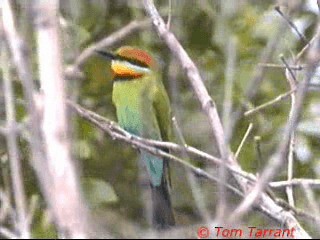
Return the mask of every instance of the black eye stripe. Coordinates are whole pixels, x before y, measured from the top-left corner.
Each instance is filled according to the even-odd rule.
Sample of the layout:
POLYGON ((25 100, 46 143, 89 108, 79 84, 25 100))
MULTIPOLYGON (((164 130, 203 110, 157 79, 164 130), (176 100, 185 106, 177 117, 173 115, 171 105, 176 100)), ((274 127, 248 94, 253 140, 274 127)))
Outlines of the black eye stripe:
POLYGON ((141 76, 137 77, 138 76, 123 75, 115 75, 113 79, 113 81, 126 81, 135 80, 141 78, 141 76))
POLYGON ((99 50, 95 50, 96 52, 105 58, 111 60, 116 60, 128 62, 134 65, 145 68, 150 68, 149 65, 142 61, 135 59, 133 59, 128 57, 122 56, 118 54, 115 55, 115 54, 108 52, 101 51, 99 50))
POLYGON ((115 60, 125 61, 137 66, 145 68, 149 68, 149 66, 145 63, 141 61, 134 59, 133 59, 119 55, 116 55, 115 60))

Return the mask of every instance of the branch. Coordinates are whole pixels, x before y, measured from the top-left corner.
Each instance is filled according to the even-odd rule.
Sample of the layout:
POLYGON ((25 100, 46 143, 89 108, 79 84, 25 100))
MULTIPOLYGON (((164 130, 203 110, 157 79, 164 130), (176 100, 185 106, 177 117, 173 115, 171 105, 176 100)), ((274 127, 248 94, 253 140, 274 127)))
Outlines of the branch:
POLYGON ((242 139, 240 145, 239 145, 235 154, 235 158, 238 159, 238 157, 241 151, 243 146, 247 139, 249 135, 250 134, 253 127, 253 125, 254 124, 250 123, 247 129, 245 134, 242 139))
MULTIPOLYGON (((76 104, 68 100, 68 104, 79 116, 93 124, 111 136, 113 140, 117 139, 131 145, 133 147, 148 151, 152 154, 157 156, 164 157, 169 160, 174 161, 189 169, 196 174, 209 180, 223 185, 230 190, 241 197, 243 197, 243 193, 236 188, 225 182, 223 182, 219 179, 183 160, 173 155, 154 147, 164 148, 175 151, 183 152, 184 151, 195 155, 208 160, 215 158, 208 154, 200 151, 189 146, 180 146, 176 144, 169 142, 161 142, 153 140, 146 139, 132 135, 119 127, 117 124, 111 121, 100 116, 95 113, 85 109, 77 104, 76 104)), ((262 204, 260 205, 257 204, 252 207, 258 210, 267 216, 280 222, 280 220, 262 204)), ((235 174, 239 174, 239 176, 250 179, 255 179, 253 175, 243 172, 238 172, 228 165, 224 166, 235 174)), ((288 216, 285 212, 282 214, 286 215, 286 219, 291 220, 291 215, 288 216)), ((215 159, 215 163, 226 164, 222 160, 216 161, 215 159)), ((276 209, 277 215, 280 210, 276 209)), ((298 226, 297 224, 294 224, 295 227, 298 226)), ((293 226, 289 224, 288 222, 288 226, 293 226)), ((268 204, 268 201, 264 201, 268 204)), ((281 223, 283 221, 281 218, 281 223)))
POLYGON ((60 234, 73 238, 87 238, 89 229, 88 225, 88 210, 84 204, 84 200, 80 190, 80 180, 76 173, 74 165, 71 158, 69 137, 65 99, 65 91, 64 80, 62 74, 62 68, 60 43, 58 21, 58 1, 47 3, 41 1, 37 1, 34 11, 36 16, 35 21, 35 25, 37 38, 39 69, 39 76, 43 93, 43 119, 41 127, 44 139, 44 144, 47 154, 48 173, 51 181, 49 192, 51 197, 47 200, 51 209, 60 234))
POLYGON ((310 208, 313 212, 315 216, 320 216, 320 212, 319 208, 318 203, 312 190, 311 190, 309 185, 302 185, 302 188, 305 194, 307 200, 309 204, 310 208))
POLYGON ((294 65, 286 67, 285 65, 276 64, 272 63, 258 63, 258 66, 268 68, 280 68, 284 69, 289 68, 293 70, 300 71, 304 69, 304 66, 298 65, 294 65))
MULTIPOLYGON (((204 195, 202 192, 202 186, 200 185, 198 180, 192 172, 187 169, 186 168, 186 172, 188 181, 191 191, 193 197, 197 208, 199 212, 201 217, 206 221, 210 221, 210 215, 208 209, 206 208, 206 204, 204 200, 204 195)), ((172 117, 173 126, 175 127, 178 137, 181 143, 184 147, 188 146, 184 137, 181 129, 175 117, 172 117)), ((184 158, 186 158, 190 159, 189 154, 188 155, 186 148, 185 150, 182 154, 184 158)), ((224 182, 225 182, 224 179, 219 178, 224 182)))
MULTIPOLYGON (((255 182, 256 180, 255 176, 244 171, 231 165, 226 163, 220 159, 213 156, 207 153, 187 145, 183 146, 170 142, 165 142, 142 138, 131 134, 123 129, 119 127, 117 123, 111 121, 103 117, 76 104, 69 100, 67 103, 77 114, 83 118, 109 134, 113 139, 117 139, 125 142, 136 147, 143 146, 141 145, 163 149, 167 149, 174 152, 185 153, 185 152, 195 157, 194 159, 197 160, 201 159, 209 162, 219 166, 223 165, 232 173, 240 176, 248 181, 255 182)), ((175 161, 174 156, 158 149, 152 149, 152 153, 159 156, 163 157, 167 157, 175 161)), ((143 148, 141 149, 148 150, 143 148)))
POLYGON ((21 163, 20 154, 17 141, 17 135, 18 137, 17 129, 16 114, 14 92, 12 84, 12 80, 9 68, 10 68, 9 63, 8 52, 5 47, 2 51, 2 56, 1 60, 2 66, 2 71, 4 84, 5 106, 7 123, 6 126, 6 132, 7 146, 9 158, 12 186, 16 209, 17 223, 18 224, 17 228, 19 231, 21 238, 30 238, 30 225, 27 219, 27 210, 26 208, 27 202, 24 188, 22 171, 21 167, 21 163))
MULTIPOLYGON (((155 27, 159 35, 164 41, 173 54, 179 61, 183 69, 186 73, 193 89, 201 105, 202 109, 207 116, 215 138, 217 143, 221 158, 225 161, 227 161, 239 169, 240 167, 230 153, 229 148, 226 144, 225 136, 220 119, 218 115, 215 103, 213 102, 206 89, 200 76, 197 68, 176 38, 165 26, 165 24, 151 0, 144 0, 145 9, 152 20, 155 27)), ((267 215, 281 223, 285 221, 285 225, 290 228, 293 227, 297 230, 297 237, 311 238, 300 225, 291 213, 287 212, 282 212, 282 208, 275 203, 268 195, 262 194, 261 202, 258 204, 259 209, 263 210, 267 215)), ((261 62, 269 62, 273 52, 278 43, 278 36, 283 34, 284 25, 281 25, 276 36, 269 41, 268 45, 261 56, 261 62)), ((255 95, 264 75, 264 68, 258 67, 250 86, 252 88, 248 90, 248 97, 252 99, 255 95), (254 84, 258 85, 257 88, 254 84)), ((250 185, 245 179, 235 176, 236 179, 240 186, 245 190, 250 189, 250 185)), ((243 109, 240 110, 240 117, 242 114, 243 109)))
POLYGON ((96 55, 96 50, 104 48, 108 48, 119 42, 125 38, 138 31, 145 28, 150 25, 150 20, 148 19, 144 19, 146 20, 141 20, 139 21, 135 20, 131 22, 119 30, 118 30, 107 37, 96 43, 95 43, 88 47, 78 56, 73 65, 70 66, 66 69, 65 74, 67 78, 71 78, 75 76, 77 76, 80 71, 80 70, 88 59, 95 55, 96 55))
MULTIPOLYGON (((200 169, 171 154, 158 149, 159 148, 163 148, 182 153, 185 152, 201 159, 203 159, 216 164, 224 164, 226 168, 235 175, 240 177, 249 181, 248 184, 252 185, 256 180, 255 176, 245 172, 240 169, 225 163, 225 162, 190 146, 182 146, 169 142, 163 142, 146 139, 132 135, 119 127, 116 123, 104 118, 99 115, 84 108, 68 100, 68 105, 82 118, 88 121, 111 136, 113 138, 127 143, 134 147, 145 150, 155 155, 167 158, 169 160, 175 161, 197 174, 210 180, 216 182, 223 184, 229 189, 243 198, 243 194, 237 189, 227 183, 223 182, 200 169)), ((299 224, 290 213, 278 205, 278 201, 271 199, 268 195, 264 194, 262 197, 262 202, 254 205, 253 207, 272 219, 284 224, 290 228, 293 227, 297 229, 298 235, 308 237, 308 234, 306 234, 299 224)))
POLYGON ((281 188, 289 186, 295 186, 308 185, 313 187, 318 188, 320 189, 320 180, 316 179, 304 179, 298 178, 300 179, 295 178, 289 181, 281 181, 273 182, 269 183, 270 187, 275 188, 281 188))
MULTIPOLYGON (((286 29, 286 24, 280 23, 276 33, 271 37, 270 37, 266 46, 260 56, 258 61, 260 64, 256 66, 252 74, 252 77, 247 85, 248 86, 245 91, 244 96, 246 102, 252 102, 255 98, 259 91, 261 85, 267 72, 267 68, 261 67, 261 64, 269 63, 272 59, 273 54, 276 50, 279 44, 279 40, 283 35, 286 29)), ((242 116, 247 107, 243 103, 235 112, 232 117, 230 129, 226 135, 228 140, 231 139, 234 132, 235 127, 237 123, 242 116)))
POLYGON ((284 18, 284 19, 289 25, 297 34, 302 41, 306 44, 309 44, 307 39, 306 38, 303 33, 300 32, 295 24, 281 11, 279 6, 276 6, 275 9, 279 14, 280 16, 284 18))
POLYGON ((288 121, 281 141, 274 158, 270 160, 260 177, 258 182, 234 212, 233 217, 235 219, 242 216, 259 197, 264 190, 268 183, 275 175, 279 173, 286 157, 287 151, 292 134, 295 130, 297 126, 303 106, 304 100, 307 90, 308 85, 316 69, 318 60, 320 59, 320 53, 319 40, 318 38, 315 45, 310 49, 307 62, 306 73, 304 79, 298 86, 296 97, 296 107, 293 109, 290 120, 288 121))
MULTIPOLYGON (((289 116, 289 119, 293 116, 294 110, 297 106, 296 105, 296 92, 294 91, 297 87, 297 81, 294 73, 292 69, 288 68, 285 70, 285 74, 290 87, 291 92, 292 90, 291 99, 291 104, 289 116)), ((293 177, 293 166, 294 156, 293 156, 295 141, 295 131, 292 131, 289 142, 289 147, 287 159, 288 159, 288 165, 287 170, 288 168, 287 175, 287 180, 290 181, 293 177)), ((286 190, 288 201, 291 206, 294 206, 294 201, 293 190, 291 186, 287 186, 286 190)), ((289 64, 288 64, 283 56, 280 57, 283 63, 287 66, 289 66, 289 64)))
POLYGON ((208 93, 204 85, 198 70, 194 63, 173 34, 167 28, 163 20, 151 0, 144 0, 145 9, 152 21, 159 35, 164 41, 167 45, 171 52, 179 61, 183 69, 186 73, 193 89, 201 105, 202 109, 207 116, 214 136, 216 140, 221 158, 227 161, 231 161, 231 157, 229 160, 229 154, 230 150, 226 144, 226 141, 223 128, 217 110, 215 102, 211 98, 208 93))
POLYGON ((258 106, 245 112, 244 115, 246 117, 252 114, 262 110, 273 105, 278 102, 283 100, 290 96, 292 93, 296 91, 296 89, 294 89, 289 91, 288 91, 282 94, 281 94, 275 98, 269 101, 258 106))
MULTIPOLYGON (((166 159, 177 162, 185 167, 189 169, 196 174, 210 180, 223 184, 232 191, 238 195, 242 196, 242 194, 239 190, 228 184, 220 181, 222 180, 213 176, 199 168, 198 168, 184 160, 157 148, 153 146, 157 144, 157 141, 142 138, 131 134, 120 128, 117 124, 98 115, 90 111, 85 109, 78 105, 68 100, 68 105, 78 114, 83 118, 88 121, 92 123, 99 128, 110 135, 114 139, 120 140, 129 144, 134 147, 144 150, 154 155, 166 158, 166 159), (150 143, 150 145, 147 144, 150 143)), ((170 150, 171 146, 176 150, 178 149, 182 151, 188 151, 188 149, 173 143, 169 143, 159 142, 160 147, 167 148, 170 150)))
MULTIPOLYGON (((2 5, 2 22, 6 22, 3 25, 6 41, 8 42, 9 48, 14 61, 19 78, 22 83, 23 91, 25 99, 27 104, 26 105, 30 119, 29 122, 29 128, 31 137, 29 138, 29 142, 34 166, 36 170, 43 171, 44 167, 44 162, 45 156, 42 148, 41 139, 41 135, 39 127, 40 125, 40 121, 34 99, 35 90, 30 63, 28 61, 30 58, 29 53, 30 53, 29 49, 22 38, 18 33, 15 25, 14 18, 11 6, 9 0, 5 0, 2 5)), ((45 178, 43 182, 47 182, 45 178)), ((44 178, 47 176, 43 176, 44 178)))

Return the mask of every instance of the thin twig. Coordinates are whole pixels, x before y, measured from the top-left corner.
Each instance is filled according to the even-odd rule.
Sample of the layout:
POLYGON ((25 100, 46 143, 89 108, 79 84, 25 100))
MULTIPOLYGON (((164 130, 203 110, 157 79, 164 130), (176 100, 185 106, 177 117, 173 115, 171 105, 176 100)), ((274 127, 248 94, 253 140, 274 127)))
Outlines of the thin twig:
POLYGON ((295 58, 295 63, 298 63, 301 58, 303 55, 309 48, 313 42, 317 37, 317 35, 320 33, 317 33, 317 34, 313 36, 311 40, 307 43, 297 55, 295 58))
POLYGON ((225 136, 221 122, 217 111, 215 102, 213 101, 204 85, 201 77, 197 68, 194 63, 178 41, 173 33, 168 30, 163 20, 159 14, 156 8, 151 0, 144 0, 144 5, 146 11, 150 17, 159 35, 164 41, 173 54, 179 61, 186 73, 194 91, 198 99, 201 104, 202 109, 207 116, 208 117, 210 126, 217 143, 219 151, 221 158, 227 161, 233 161, 229 157, 230 150, 226 144, 225 136))
POLYGON ((80 74, 78 74, 88 59, 95 55, 96 55, 96 50, 105 48, 109 48, 118 43, 125 38, 138 31, 145 28, 150 25, 150 21, 149 19, 139 20, 135 20, 131 22, 119 30, 111 34, 107 37, 98 42, 93 44, 85 49, 76 59, 74 63, 66 69, 65 74, 68 78, 71 78, 80 74))
MULTIPOLYGON (((97 115, 94 113, 89 111, 70 101, 68 101, 68 105, 80 115, 83 118, 88 121, 89 121, 102 130, 110 135, 113 139, 117 139, 127 143, 133 146, 146 151, 154 155, 166 158, 166 159, 177 162, 181 164, 185 167, 188 168, 196 174, 200 176, 204 177, 212 181, 227 185, 225 186, 238 195, 242 197, 242 193, 239 190, 227 183, 223 182, 218 178, 191 164, 184 160, 166 152, 157 148, 147 145, 143 139, 143 138, 132 135, 128 132, 121 130, 122 134, 118 131, 113 131, 120 128, 115 128, 115 123, 111 123, 111 124, 101 121, 102 117, 97 118, 91 117, 97 115)), ((146 140, 151 141, 152 140, 146 140)))
POLYGON ((233 104, 233 89, 235 77, 236 67, 237 52, 236 49, 236 40, 234 36, 230 36, 228 39, 227 50, 227 60, 226 67, 224 75, 225 75, 224 94, 223 107, 222 120, 225 131, 227 131, 230 127, 230 122, 233 104))
POLYGON ((287 77, 289 74, 289 78, 288 81, 290 85, 291 91, 295 90, 296 88, 297 80, 294 72, 293 71, 289 66, 289 65, 285 59, 283 55, 280 55, 280 58, 283 63, 286 66, 286 70, 289 72, 287 73, 286 74, 287 77))
POLYGON ((295 186, 308 185, 311 187, 319 188, 320 190, 320 180, 318 179, 309 179, 295 178, 290 181, 278 181, 269 183, 269 186, 273 188, 281 188, 289 186, 295 186))
POLYGON ((241 151, 243 146, 249 135, 250 134, 253 127, 253 125, 254 124, 250 123, 247 129, 245 134, 240 143, 235 154, 235 158, 238 159, 238 157, 241 151))
POLYGON ((310 49, 308 57, 308 61, 305 78, 299 86, 297 91, 296 106, 293 110, 292 115, 290 119, 287 123, 286 127, 284 131, 283 137, 276 152, 275 157, 271 159, 267 165, 259 178, 258 182, 234 212, 233 215, 233 219, 237 219, 247 212, 252 204, 259 198, 270 180, 278 173, 282 166, 286 157, 287 151, 290 141, 292 132, 296 129, 300 116, 303 107, 304 99, 306 95, 308 85, 316 69, 318 60, 319 60, 320 51, 317 44, 314 47, 310 49))
MULTIPOLYGON (((166 29, 164 21, 160 16, 156 8, 151 0, 144 0, 144 4, 146 11, 152 20, 155 27, 159 35, 167 45, 171 52, 179 61, 187 75, 193 89, 201 105, 202 109, 207 116, 217 144, 221 158, 225 161, 228 161, 239 169, 240 167, 230 153, 230 150, 226 143, 225 134, 215 104, 212 100, 207 91, 199 74, 199 72, 195 65, 174 35, 174 34, 166 29)), ((266 210, 263 212, 269 211, 269 216, 282 222, 285 216, 287 226, 297 228, 297 236, 301 237, 310 238, 310 237, 291 214, 287 212, 281 214, 274 212, 275 204, 266 194, 263 194, 262 203, 259 204, 259 208, 266 210)), ((269 42, 265 52, 263 54, 263 61, 259 62, 268 62, 272 55, 271 54, 278 44, 278 36, 276 36, 273 40, 269 42)), ((264 70, 259 70, 255 76, 252 84, 258 81, 260 82, 264 75, 264 70)), ((242 188, 246 190, 248 182, 241 178, 236 178, 236 179, 242 188)), ((283 30, 281 25, 277 35, 281 36, 283 35, 283 30)))
POLYGON ((126 137, 137 141, 152 147, 156 147, 162 149, 169 149, 170 151, 183 153, 185 151, 193 156, 195 160, 201 159, 207 161, 216 165, 224 165, 231 172, 244 178, 251 182, 255 182, 256 180, 255 176, 244 171, 238 168, 226 163, 220 159, 200 150, 188 145, 183 146, 170 142, 165 142, 148 139, 146 139, 133 135, 121 128, 118 124, 107 119, 70 101, 67 101, 68 105, 77 112, 80 116, 94 124, 100 128, 104 126, 103 130, 107 131, 107 132, 113 139, 120 135, 114 135, 119 134, 126 137))
POLYGON ((304 34, 300 32, 295 24, 281 11, 279 6, 276 6, 275 9, 280 15, 280 16, 284 18, 284 19, 289 25, 297 34, 302 41, 306 44, 309 44, 307 39, 304 35, 304 34))
MULTIPOLYGON (((198 182, 194 175, 193 171, 192 173, 187 167, 186 172, 187 170, 187 176, 191 191, 196 204, 198 210, 200 214, 206 222, 209 222, 211 218, 210 217, 209 212, 204 201, 204 198, 201 187, 198 182)), ((177 134, 185 150, 183 153, 183 157, 185 158, 189 158, 186 148, 188 146, 181 130, 175 117, 172 117, 172 121, 175 128, 177 132, 177 134)))
POLYGON ((30 62, 27 60, 31 59, 29 56, 30 51, 24 40, 18 33, 15 24, 13 11, 9 0, 5 0, 2 4, 2 18, 5 23, 3 26, 6 40, 8 43, 20 81, 22 82, 23 92, 25 98, 27 111, 29 117, 28 128, 30 132, 30 136, 28 139, 32 157, 32 164, 37 173, 42 191, 47 200, 52 197, 49 193, 50 185, 50 179, 47 174, 46 160, 46 156, 41 142, 42 138, 40 128, 40 119, 34 99, 35 89, 30 62))
POLYGON ((307 199, 311 209, 315 216, 320 216, 320 209, 319 209, 317 201, 315 196, 312 190, 309 185, 305 184, 302 184, 301 186, 305 194, 306 198, 307 199))
POLYGON ((169 2, 169 7, 168 5, 169 10, 168 13, 168 17, 166 26, 169 31, 170 29, 171 24, 172 12, 172 0, 168 0, 169 2))
POLYGON ((257 165, 258 173, 261 168, 263 161, 263 157, 261 149, 261 136, 255 136, 254 138, 255 146, 257 157, 257 165))
MULTIPOLYGON (((267 68, 264 68, 258 65, 254 69, 252 74, 252 78, 251 78, 247 87, 244 94, 245 102, 252 102, 255 98, 259 91, 261 85, 267 72, 267 68)), ((258 62, 262 64, 266 63, 271 61, 273 54, 279 45, 279 40, 283 35, 286 30, 287 25, 285 23, 281 22, 278 28, 276 33, 271 37, 269 39, 266 46, 263 50, 259 58, 258 62)), ((243 114, 246 109, 246 104, 242 104, 235 112, 232 117, 230 128, 227 135, 227 139, 231 139, 233 135, 236 124, 243 115, 243 114)))
POLYGON ((297 99, 297 108, 295 109, 292 117, 288 123, 282 140, 277 152, 276 157, 271 160, 261 175, 258 182, 255 186, 239 206, 234 212, 233 219, 235 219, 243 215, 250 207, 256 200, 260 195, 268 183, 268 182, 279 170, 282 165, 285 158, 287 147, 289 143, 292 131, 296 128, 302 108, 303 102, 306 92, 307 86, 315 70, 315 66, 310 69, 308 69, 307 74, 304 80, 298 90, 297 99))
MULTIPOLYGON (((290 142, 288 154, 287 159, 288 157, 288 163, 287 180, 290 181, 293 177, 293 160, 294 162, 293 156, 295 140, 295 134, 294 130, 291 134, 290 138, 290 142)), ((291 91, 296 89, 297 81, 297 80, 293 71, 289 68, 285 69, 285 74, 290 87, 291 91)), ((288 196, 288 201, 291 206, 294 206, 294 202, 293 189, 290 185, 286 188, 287 198, 288 196)), ((292 92, 291 97, 291 106, 289 115, 289 119, 292 117, 294 108, 296 107, 296 97, 295 92, 292 92)), ((280 58, 282 62, 283 62, 285 66, 289 66, 284 57, 281 54, 280 58)))
MULTIPOLYGON (((122 129, 115 123, 102 117, 95 113, 85 109, 82 107, 68 100, 68 105, 82 118, 90 122, 110 135, 112 139, 117 139, 127 143, 133 146, 150 152, 155 155, 167 158, 169 160, 180 162, 181 164, 185 164, 185 161, 158 149, 152 148, 155 147, 169 149, 169 150, 181 152, 185 151, 201 159, 220 165, 224 164, 228 170, 234 174, 234 176, 239 176, 244 183, 245 179, 249 188, 256 180, 255 175, 247 173, 241 170, 241 168, 227 164, 223 161, 199 150, 189 146, 182 146, 169 142, 161 142, 134 136, 122 129), (150 146, 154 146, 149 148, 150 146)), ((285 225, 290 228, 293 227, 297 229, 297 236, 309 238, 309 236, 291 214, 280 207, 276 203, 268 194, 263 194, 262 203, 252 206, 267 216, 283 224, 283 220, 285 219, 285 225)), ((215 178, 207 173, 203 173, 201 169, 192 167, 192 171, 199 175, 214 181, 220 182, 220 180, 215 178)), ((242 192, 229 185, 226 187, 242 197, 242 192)), ((221 184, 227 184, 225 182, 221 184)))
MULTIPOLYGON (((258 66, 269 68, 280 68, 284 69, 287 67, 284 65, 277 64, 271 63, 258 63, 258 66)), ((304 67, 300 65, 296 66, 289 66, 290 69, 298 71, 303 70, 304 67)))
POLYGON ((296 91, 296 89, 294 89, 289 91, 285 93, 284 93, 269 101, 256 107, 245 112, 244 114, 246 117, 257 112, 262 110, 273 105, 278 102, 283 100, 290 96, 292 93, 296 91))
POLYGON ((314 222, 316 222, 317 226, 320 222, 320 220, 319 215, 311 214, 305 211, 306 210, 299 209, 295 207, 293 207, 283 200, 281 199, 276 199, 277 204, 278 204, 284 208, 285 209, 292 211, 296 216, 306 218, 304 219, 310 220, 314 222))

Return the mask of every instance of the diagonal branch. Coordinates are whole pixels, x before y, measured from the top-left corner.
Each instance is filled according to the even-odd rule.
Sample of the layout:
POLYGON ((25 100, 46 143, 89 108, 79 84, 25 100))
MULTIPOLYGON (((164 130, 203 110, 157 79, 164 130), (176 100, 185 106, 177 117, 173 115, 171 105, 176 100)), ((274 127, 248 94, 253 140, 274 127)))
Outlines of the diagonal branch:
POLYGON ((226 161, 230 161, 229 156, 230 150, 226 143, 225 136, 221 121, 219 117, 215 103, 209 95, 198 70, 194 63, 178 41, 173 33, 168 30, 165 23, 159 14, 152 1, 150 0, 145 0, 144 3, 146 11, 152 20, 155 27, 159 35, 164 41, 167 45, 171 52, 179 61, 183 69, 186 73, 193 89, 198 99, 201 104, 202 109, 207 116, 209 120, 210 125, 217 143, 221 158, 226 161))
MULTIPOLYGON (((283 137, 281 142, 277 150, 274 158, 268 163, 260 177, 257 183, 251 191, 234 212, 233 219, 241 217, 259 197, 264 190, 270 180, 278 173, 282 166, 286 158, 291 137, 298 124, 303 107, 304 100, 306 95, 308 85, 317 67, 317 64, 320 58, 320 38, 318 38, 312 48, 310 48, 308 58, 307 60, 308 62, 304 79, 297 87, 296 100, 295 107, 292 112, 289 120, 284 131, 283 137)), ((317 31, 319 31, 320 27, 319 25, 317 31)))
MULTIPOLYGON (((128 132, 120 128, 117 124, 98 115, 68 100, 68 105, 80 116, 86 120, 90 122, 102 130, 107 133, 114 139, 120 140, 129 144, 135 147, 149 152, 154 155, 166 158, 166 159, 177 162, 185 167, 189 169, 196 174, 212 181, 222 184, 235 193, 240 196, 243 196, 242 192, 237 189, 229 184, 221 181, 220 179, 212 175, 184 160, 180 158, 166 152, 161 149, 154 147, 159 143, 158 147, 162 148, 173 149, 183 152, 191 152, 195 153, 197 151, 192 151, 188 150, 187 146, 185 147, 180 146, 173 143, 165 143, 147 139, 132 135, 128 132)), ((222 162, 221 160, 218 161, 222 162)))
POLYGON ((150 25, 150 21, 149 19, 139 20, 135 20, 131 22, 119 30, 118 30, 107 37, 98 42, 93 44, 85 49, 83 51, 76 59, 74 63, 66 69, 65 74, 67 78, 72 78, 73 76, 77 76, 79 71, 83 66, 87 60, 96 54, 95 50, 111 47, 113 45, 119 42, 123 39, 140 30, 145 28, 150 25))
MULTIPOLYGON (((206 89, 201 78, 198 70, 195 65, 174 35, 165 26, 165 24, 154 5, 152 0, 144 0, 144 3, 146 11, 152 20, 156 30, 161 38, 164 40, 171 52, 179 61, 183 69, 186 73, 193 89, 201 105, 202 109, 207 116, 220 152, 221 157, 224 161, 228 161, 233 165, 238 168, 240 167, 234 158, 230 153, 229 147, 227 146, 224 131, 222 127, 221 121, 218 115, 215 103, 213 102, 206 89)), ((261 191, 260 190, 265 188, 260 188, 257 195, 261 196, 259 204, 259 207, 269 213, 269 216, 281 223, 290 228, 294 227, 297 231, 296 237, 311 238, 300 225, 295 218, 290 212, 285 211, 269 196, 261 191)), ((269 43, 265 51, 262 55, 263 62, 268 62, 278 42, 278 38, 272 38, 269 43)), ((237 181, 242 188, 247 190, 250 189, 250 184, 244 179, 235 176, 237 181)), ((252 83, 261 83, 264 75, 264 71, 258 71, 254 77, 252 83)), ((256 91, 252 92, 248 90, 248 96, 254 98, 256 91)), ((283 34, 284 25, 281 25, 278 34, 283 34)), ((269 175, 264 176, 266 183, 269 179, 269 175)), ((240 115, 242 115, 243 108, 240 111, 240 115)), ((276 170, 274 174, 279 173, 276 170)))
MULTIPOLYGON (((214 164, 218 166, 222 165, 228 169, 232 174, 238 175, 247 180, 254 183, 256 180, 255 176, 229 164, 220 159, 200 150, 188 145, 183 146, 170 142, 165 142, 142 138, 137 136, 132 135, 120 127, 118 124, 82 107, 69 100, 67 103, 78 115, 85 119, 109 134, 113 139, 117 139, 122 140, 126 142, 135 146, 131 141, 132 140, 139 142, 148 146, 154 147, 162 149, 168 149, 173 152, 177 152, 182 154, 186 152, 192 156, 194 160, 203 160, 209 163, 214 164)), ((170 156, 168 155, 158 155, 165 157, 170 156)))
MULTIPOLYGON (((185 161, 182 159, 161 150, 163 148, 175 152, 183 153, 187 152, 195 160, 202 159, 218 165, 223 165, 233 174, 247 180, 250 185, 257 181, 254 175, 250 174, 223 161, 197 149, 190 146, 182 146, 169 142, 164 142, 147 139, 132 135, 121 128, 115 123, 68 100, 68 105, 82 118, 91 123, 105 132, 113 138, 127 143, 134 147, 145 150, 155 155, 165 157, 169 160, 174 161, 189 169, 198 175, 215 182, 222 184, 235 193, 243 198, 243 193, 229 184, 221 181, 215 177, 185 161)), ((282 206, 289 206, 287 205, 279 204, 284 202, 271 198, 265 194, 262 197, 262 202, 253 205, 253 208, 258 210, 270 218, 283 224, 289 228, 293 227, 297 229, 297 236, 303 236, 308 238, 308 235, 290 213, 286 211, 288 208, 282 206)), ((284 182, 280 182, 270 183, 271 187, 282 187, 291 184, 286 181, 284 182)), ((314 182, 314 180, 307 180, 303 183, 309 183, 312 185, 320 185, 320 182, 314 182)), ((298 181, 300 183, 292 182, 293 185, 301 183, 298 181)), ((291 207, 289 210, 294 208, 291 207)))

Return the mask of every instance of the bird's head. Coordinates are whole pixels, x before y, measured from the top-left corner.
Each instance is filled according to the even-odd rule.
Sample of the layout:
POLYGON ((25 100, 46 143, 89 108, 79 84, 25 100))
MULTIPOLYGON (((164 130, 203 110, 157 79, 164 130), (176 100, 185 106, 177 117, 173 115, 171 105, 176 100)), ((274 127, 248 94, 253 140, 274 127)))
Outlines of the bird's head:
POLYGON ((97 51, 97 53, 110 60, 111 60, 111 68, 113 72, 115 78, 127 78, 131 79, 140 78, 146 75, 151 73, 156 67, 156 63, 154 59, 145 51, 134 47, 125 46, 120 48, 114 53, 102 51, 97 51))

